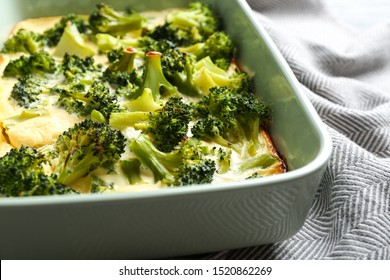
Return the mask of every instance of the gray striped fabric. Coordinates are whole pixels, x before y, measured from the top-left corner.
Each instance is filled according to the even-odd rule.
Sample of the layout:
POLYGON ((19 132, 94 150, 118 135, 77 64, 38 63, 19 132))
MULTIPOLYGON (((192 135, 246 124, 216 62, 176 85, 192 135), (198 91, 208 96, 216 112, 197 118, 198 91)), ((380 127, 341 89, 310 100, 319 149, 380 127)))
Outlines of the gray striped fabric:
POLYGON ((292 1, 288 0, 248 0, 259 21, 266 28, 290 66, 327 127, 333 139, 334 151, 307 220, 301 231, 286 241, 277 244, 226 251, 202 256, 208 259, 390 259, 390 22, 375 26, 369 30, 357 31, 345 26, 330 16, 322 2, 311 0, 292 1))

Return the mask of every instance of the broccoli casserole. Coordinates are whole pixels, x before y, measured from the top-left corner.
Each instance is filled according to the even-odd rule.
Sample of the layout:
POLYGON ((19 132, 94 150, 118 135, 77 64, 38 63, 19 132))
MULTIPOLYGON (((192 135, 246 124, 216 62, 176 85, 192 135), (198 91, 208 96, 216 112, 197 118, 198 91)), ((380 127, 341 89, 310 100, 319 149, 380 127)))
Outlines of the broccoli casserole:
POLYGON ((235 60, 237 51, 231 39, 223 30, 223 23, 210 7, 199 2, 192 2, 187 8, 141 13, 131 10, 119 11, 103 3, 96 6, 89 15, 68 14, 62 17, 27 19, 17 24, 2 49, 0 56, 0 185, 0 196, 19 196, 122 191, 137 191, 168 187, 175 187, 251 179, 285 172, 285 166, 278 154, 267 132, 267 124, 272 118, 272 112, 256 93, 251 75, 241 70, 235 60))

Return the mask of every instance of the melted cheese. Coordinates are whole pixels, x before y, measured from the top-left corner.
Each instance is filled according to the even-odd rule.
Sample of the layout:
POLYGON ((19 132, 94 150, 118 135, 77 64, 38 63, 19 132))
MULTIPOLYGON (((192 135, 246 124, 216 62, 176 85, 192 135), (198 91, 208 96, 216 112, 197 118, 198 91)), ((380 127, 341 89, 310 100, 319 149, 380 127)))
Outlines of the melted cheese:
POLYGON ((19 147, 23 145, 34 147, 41 147, 45 145, 53 144, 56 141, 57 137, 80 120, 75 116, 69 114, 63 110, 52 107, 46 114, 21 121, 9 122, 5 122, 5 130, 9 138, 11 144, 15 147, 19 147))

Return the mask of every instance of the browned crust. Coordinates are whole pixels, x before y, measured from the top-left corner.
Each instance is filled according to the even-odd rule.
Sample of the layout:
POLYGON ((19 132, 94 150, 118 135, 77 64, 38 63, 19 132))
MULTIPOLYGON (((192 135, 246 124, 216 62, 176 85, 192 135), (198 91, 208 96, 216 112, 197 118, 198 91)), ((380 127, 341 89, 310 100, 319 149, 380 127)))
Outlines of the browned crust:
POLYGON ((287 172, 287 166, 285 162, 281 157, 278 150, 277 150, 273 144, 273 142, 269 133, 267 129, 263 127, 260 133, 262 138, 265 140, 266 144, 268 150, 272 152, 273 155, 277 157, 280 161, 280 163, 278 167, 277 168, 278 172, 281 173, 287 172))

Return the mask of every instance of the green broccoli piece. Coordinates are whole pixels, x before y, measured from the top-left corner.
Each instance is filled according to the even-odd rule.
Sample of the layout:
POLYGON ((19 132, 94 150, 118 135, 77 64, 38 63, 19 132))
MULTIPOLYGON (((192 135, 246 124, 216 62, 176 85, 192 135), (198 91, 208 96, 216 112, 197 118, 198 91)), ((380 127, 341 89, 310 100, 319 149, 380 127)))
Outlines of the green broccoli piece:
POLYGON ((280 160, 276 156, 264 153, 262 154, 254 155, 253 157, 249 158, 244 162, 239 165, 238 170, 241 172, 257 167, 260 168, 266 168, 271 166, 274 164, 278 163, 280 160))
POLYGON ((114 163, 119 160, 120 156, 124 151, 126 140, 125 136, 119 131, 112 128, 106 124, 99 123, 90 120, 86 120, 77 124, 59 136, 55 144, 55 149, 58 154, 58 161, 53 172, 58 175, 58 181, 63 184, 68 185, 87 175, 92 171, 99 167, 105 168, 109 171, 113 170, 114 163))
POLYGON ((189 46, 190 47, 180 48, 180 51, 185 52, 191 53, 195 55, 197 61, 208 56, 209 56, 215 65, 225 70, 229 68, 234 52, 234 46, 232 41, 228 35, 222 31, 214 33, 207 38, 206 41, 189 46))
POLYGON ((219 174, 223 174, 227 172, 231 169, 231 158, 232 152, 231 150, 219 148, 217 152, 217 159, 218 167, 217 169, 219 174))
POLYGON ((109 118, 111 113, 120 110, 118 102, 116 97, 110 93, 110 90, 107 83, 97 80, 92 85, 87 92, 84 83, 78 83, 67 85, 57 86, 52 89, 53 92, 60 95, 56 104, 60 107, 64 108, 68 113, 75 113, 81 116, 87 116, 91 114, 93 110, 99 111, 107 121, 109 118))
POLYGON ((149 51, 153 51, 164 52, 169 49, 177 46, 175 44, 167 40, 162 39, 160 40, 156 40, 146 35, 135 38, 121 38, 105 34, 100 33, 95 35, 97 45, 98 49, 101 53, 106 53, 110 63, 117 59, 122 55, 122 49, 131 48, 136 48, 139 56, 143 56, 149 51))
POLYGON ((254 93, 254 85, 253 80, 246 72, 241 72, 237 69, 228 72, 214 64, 210 57, 208 56, 196 62, 194 66, 193 81, 196 86, 203 94, 207 94, 210 88, 215 87, 221 87, 226 86, 230 88, 238 93, 243 94, 254 93))
POLYGON ((44 43, 43 39, 41 35, 37 33, 23 29, 19 29, 16 34, 15 34, 5 42, 1 52, 6 53, 14 53, 21 52, 28 53, 32 54, 37 52, 43 48, 44 43))
POLYGON ((67 53, 72 55, 74 54, 83 57, 89 56, 93 56, 96 52, 92 45, 89 45, 84 35, 79 32, 76 25, 69 23, 71 24, 66 24, 65 28, 59 41, 54 51, 54 55, 62 57, 67 53))
POLYGON ((149 125, 147 131, 151 136, 156 147, 163 152, 171 152, 179 142, 183 141, 187 134, 188 133, 189 123, 191 119, 191 110, 190 105, 184 103, 181 98, 171 97, 165 104, 162 109, 151 114, 149 120, 149 125))
POLYGON ((197 120, 193 127, 191 128, 191 132, 193 135, 195 137, 206 141, 213 142, 225 147, 234 149, 236 152, 240 152, 241 146, 234 143, 225 137, 224 133, 226 124, 218 118, 208 113, 197 120))
POLYGON ((81 17, 75 14, 71 13, 61 18, 59 22, 54 25, 55 26, 51 28, 44 31, 43 36, 45 39, 49 47, 53 47, 57 45, 60 40, 67 25, 68 25, 72 24, 76 26, 78 31, 82 34, 88 34, 90 29, 88 23, 81 17))
POLYGON ((193 141, 184 141, 181 145, 180 149, 168 153, 158 150, 151 141, 141 134, 138 138, 131 141, 130 146, 131 151, 139 158, 141 162, 151 170, 154 175, 155 182, 161 181, 161 182, 170 186, 181 186, 185 185, 209 183, 213 180, 213 176, 216 169, 214 161, 205 157, 208 152, 207 147, 203 146, 197 142, 193 143, 193 141))
POLYGON ((95 64, 95 61, 93 57, 89 56, 82 58, 76 55, 71 55, 66 53, 63 58, 61 66, 63 74, 65 78, 68 82, 81 82, 87 84, 92 84, 94 80, 100 77, 100 73, 102 68, 102 64, 95 64))
POLYGON ((56 194, 66 194, 77 193, 70 188, 60 183, 57 179, 56 175, 46 175, 44 168, 44 164, 47 163, 43 153, 40 153, 37 149, 25 146, 18 149, 14 148, 0 158, 0 196, 12 197, 17 196, 53 195, 56 194))
POLYGON ((191 118, 191 106, 183 102, 181 98, 171 97, 164 105, 161 109, 153 112, 121 112, 112 114, 109 122, 111 126, 120 128, 128 126, 132 126, 138 129, 145 131, 151 138, 154 145, 160 150, 164 152, 170 152, 182 141, 186 138, 191 118))
POLYGON ((101 3, 96 5, 96 9, 89 16, 89 23, 94 33, 107 33, 116 36, 120 35, 124 35, 132 31, 142 29, 144 20, 145 20, 141 15, 136 12, 131 10, 126 13, 124 12, 114 10, 111 6, 101 3))
POLYGON ((177 88, 170 83, 166 78, 163 72, 161 63, 161 59, 162 53, 154 51, 149 51, 151 52, 146 53, 146 58, 145 67, 142 78, 143 83, 139 88, 136 98, 143 93, 145 88, 149 88, 152 92, 154 100, 157 101, 161 98, 161 95, 166 96, 178 96, 178 92, 177 88))
POLYGON ((196 138, 191 138, 186 141, 181 143, 181 147, 180 151, 182 155, 183 159, 178 169, 178 174, 174 185, 183 186, 198 184, 205 184, 213 182, 213 177, 217 169, 215 161, 207 157, 210 153, 208 147, 201 144, 196 138))
POLYGON ((173 85, 184 95, 195 97, 200 95, 200 91, 194 82, 193 78, 194 66, 196 61, 194 56, 190 54, 181 52, 176 48, 171 48, 163 53, 161 61, 163 72, 169 82, 173 85))
POLYGON ((264 103, 260 101, 253 95, 245 95, 237 94, 229 88, 225 87, 215 87, 211 88, 209 94, 203 97, 197 104, 197 108, 194 114, 199 118, 191 130, 194 136, 202 139, 214 141, 222 146, 234 148, 238 153, 245 144, 249 142, 256 146, 260 146, 259 139, 260 126, 270 117, 270 110, 264 103))
POLYGON ((121 56, 110 64, 107 69, 108 72, 124 72, 131 73, 134 69, 135 68, 134 63, 135 57, 137 53, 137 50, 129 47, 129 48, 124 49, 121 56))
POLYGON ((113 183, 108 183, 105 181, 95 176, 92 176, 91 183, 91 193, 101 193, 112 192, 114 189, 113 183))
POLYGON ((39 51, 41 52, 34 53, 28 56, 24 55, 17 59, 10 61, 4 70, 3 75, 5 77, 17 77, 34 74, 43 74, 47 73, 52 74, 57 70, 57 65, 54 59, 50 55, 50 54, 44 51, 39 51))
POLYGON ((10 97, 17 102, 18 105, 27 109, 33 107, 35 103, 39 102, 39 96, 41 93, 48 92, 48 90, 44 84, 45 84, 44 80, 40 77, 35 75, 27 75, 19 78, 17 82, 12 89, 10 97))
POLYGON ((156 40, 166 39, 180 46, 187 46, 204 41, 212 34, 221 29, 221 23, 220 19, 212 9, 206 4, 199 2, 193 2, 189 4, 187 9, 173 12, 167 15, 165 23, 156 27, 155 29, 146 34, 156 40))
POLYGON ((141 162, 140 160, 136 158, 126 160, 122 160, 120 163, 121 170, 123 171, 127 178, 129 183, 133 185, 134 184, 141 182, 141 177, 140 172, 141 162))
POLYGON ((138 92, 139 88, 142 83, 142 69, 135 68, 134 60, 137 53, 135 49, 131 48, 127 48, 121 51, 121 55, 112 62, 103 73, 103 79, 112 85, 115 90, 117 96, 123 96, 128 99, 132 99, 136 96, 138 96, 138 92))
MULTIPOLYGON (((156 52, 161 53, 161 62, 162 72, 166 79, 182 93, 182 94, 190 96, 199 96, 199 91, 193 82, 192 78, 193 70, 194 72, 195 57, 179 51, 173 43, 166 40, 162 40, 158 41, 145 36, 140 38, 137 46, 140 46, 141 52, 150 53, 156 52)), ((120 62, 120 57, 122 57, 124 52, 117 49, 115 49, 107 53, 110 62, 120 62)), ((132 50, 132 52, 136 52, 135 48, 124 48, 132 50)), ((139 75, 136 75, 136 80, 140 79, 139 75)), ((120 77, 127 76, 121 73, 120 77)), ((114 77, 119 75, 115 74, 114 77)))

